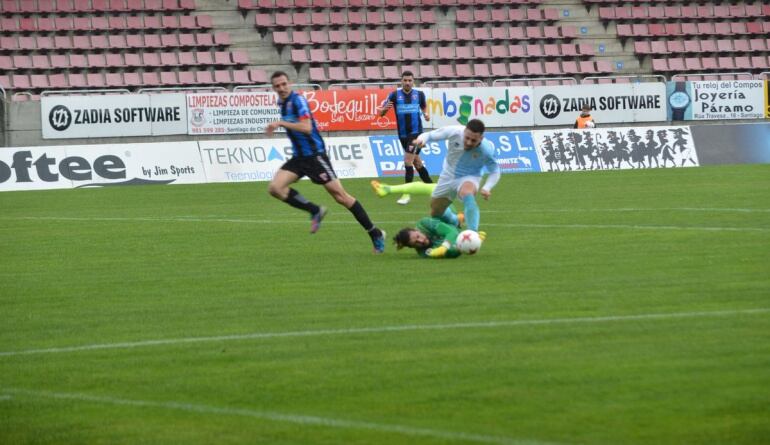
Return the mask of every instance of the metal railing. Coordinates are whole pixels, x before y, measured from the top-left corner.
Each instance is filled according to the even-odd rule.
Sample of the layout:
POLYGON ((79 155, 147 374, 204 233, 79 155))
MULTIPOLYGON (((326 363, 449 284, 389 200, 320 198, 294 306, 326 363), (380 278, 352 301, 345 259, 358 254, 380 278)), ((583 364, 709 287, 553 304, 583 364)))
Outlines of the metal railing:
POLYGON ((40 94, 40 96, 58 95, 87 94, 132 94, 128 89, 80 89, 78 90, 43 90, 40 94))
MULTIPOLYGON (((253 85, 243 85, 237 86, 233 88, 233 92, 246 91, 260 90, 265 90, 272 91, 272 84, 257 84, 253 85)), ((301 90, 308 90, 306 89, 318 90, 322 89, 320 84, 308 83, 299 83, 295 84, 291 84, 292 89, 301 90)))
POLYGON ((521 84, 521 86, 527 86, 531 83, 535 83, 548 84, 548 82, 561 82, 557 84, 570 84, 577 85, 578 83, 576 78, 572 77, 525 77, 523 78, 509 78, 497 79, 493 81, 492 86, 498 86, 501 84, 511 84, 509 83, 521 84))
POLYGON ((466 83, 475 84, 481 87, 485 87, 489 85, 485 82, 478 79, 450 79, 448 80, 439 80, 429 81, 422 83, 427 87, 433 87, 430 85, 454 84, 466 83))
POLYGON ((758 80, 770 80, 770 71, 766 71, 758 74, 757 77, 758 80))
POLYGON ((2 95, 2 99, 4 103, 5 102, 7 97, 6 92, 6 90, 0 84, 0 94, 2 95))
POLYGON ((721 72, 715 73, 678 73, 671 76, 671 81, 693 80, 692 77, 700 77, 700 80, 707 80, 706 77, 712 77, 716 78, 708 80, 752 80, 754 77, 750 72, 721 72), (723 79, 728 76, 733 76, 735 79, 723 79), (743 75, 744 79, 740 79, 743 75))
POLYGON ((665 83, 667 79, 664 75, 656 74, 640 74, 638 75, 623 75, 601 76, 588 76, 582 79, 580 83, 584 84, 595 83, 593 84, 610 83, 631 83, 654 82, 660 82, 665 83), (621 80, 622 78, 623 82, 615 82, 615 80, 621 80), (602 82, 602 80, 608 80, 611 82, 602 82), (644 80, 646 79, 652 79, 650 80, 644 80), (596 80, 596 82, 592 81, 596 80))
POLYGON ((227 91, 227 89, 223 87, 219 86, 206 86, 202 87, 198 86, 185 86, 181 87, 162 87, 142 88, 137 91, 138 94, 147 93, 161 93, 172 92, 195 91, 227 91))
POLYGON ((396 81, 391 82, 371 82, 349 83, 341 83, 329 84, 329 89, 365 89, 369 86, 373 86, 380 89, 389 88, 397 88, 400 84, 396 81), (362 87, 360 88, 346 88, 348 87, 362 87))

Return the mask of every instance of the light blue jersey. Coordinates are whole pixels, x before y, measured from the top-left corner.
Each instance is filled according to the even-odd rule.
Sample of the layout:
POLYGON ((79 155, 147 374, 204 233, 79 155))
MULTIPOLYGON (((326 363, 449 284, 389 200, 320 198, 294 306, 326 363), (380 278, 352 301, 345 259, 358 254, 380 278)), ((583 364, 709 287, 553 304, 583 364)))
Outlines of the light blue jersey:
POLYGON ((427 144, 434 141, 446 140, 448 149, 443 165, 438 184, 449 183, 457 179, 469 176, 479 178, 486 172, 490 174, 483 188, 488 191, 498 182, 500 175, 500 169, 494 157, 495 149, 493 144, 484 138, 478 146, 470 150, 464 150, 464 126, 448 126, 420 135, 419 140, 427 144))

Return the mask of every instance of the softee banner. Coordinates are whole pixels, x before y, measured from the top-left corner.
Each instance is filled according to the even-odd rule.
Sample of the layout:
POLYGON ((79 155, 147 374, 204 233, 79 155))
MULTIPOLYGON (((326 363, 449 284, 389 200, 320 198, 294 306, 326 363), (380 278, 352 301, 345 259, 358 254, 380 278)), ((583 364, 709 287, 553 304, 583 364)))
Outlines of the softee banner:
POLYGON ((149 95, 137 94, 75 96, 66 96, 54 95, 41 97, 41 126, 44 139, 84 138, 186 134, 187 108, 185 104, 185 95, 178 93, 149 95))
POLYGON ((197 142, 166 142, 164 143, 62 146, 5 148, 0 151, 0 191, 114 186, 118 185, 206 183, 197 142))
POLYGON ((538 126, 573 125, 580 114, 582 107, 587 105, 592 109, 591 113, 598 125, 627 122, 653 122, 666 120, 666 84, 659 82, 649 83, 584 85, 535 87, 535 119, 534 124, 538 126))
POLYGON ((758 80, 717 80, 713 81, 693 81, 667 82, 667 100, 669 107, 667 116, 669 120, 719 120, 742 119, 762 119, 765 115, 765 82, 758 80))
POLYGON ((428 107, 431 118, 431 127, 438 128, 449 125, 466 125, 470 119, 481 119, 487 127, 529 127, 534 125, 534 93, 531 87, 489 87, 487 88, 472 88, 432 89, 427 99, 428 107))

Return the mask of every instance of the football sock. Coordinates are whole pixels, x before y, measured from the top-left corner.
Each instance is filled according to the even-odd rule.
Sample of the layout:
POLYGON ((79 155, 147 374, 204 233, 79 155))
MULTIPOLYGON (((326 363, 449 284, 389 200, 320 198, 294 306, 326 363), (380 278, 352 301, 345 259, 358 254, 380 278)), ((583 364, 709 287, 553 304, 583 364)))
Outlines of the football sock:
POLYGON ((320 208, 315 204, 309 201, 302 195, 294 189, 290 187, 288 197, 283 201, 291 206, 308 212, 312 215, 314 215, 320 211, 320 208))
POLYGON ((406 184, 388 186, 389 193, 402 193, 407 194, 426 195, 430 195, 437 185, 433 183, 428 184, 421 182, 411 182, 406 184))
POLYGON ((431 183, 433 182, 427 169, 425 166, 423 166, 417 169, 419 175, 421 179, 424 183, 431 183))
POLYGON ((464 211, 466 222, 467 228, 474 231, 478 231, 478 228, 480 216, 480 212, 477 203, 473 194, 468 194, 463 199, 464 211))
POLYGON ((443 214, 439 218, 440 220, 453 226, 457 226, 458 224, 458 219, 457 215, 453 212, 451 208, 448 207, 443 214))
POLYGON ((378 232, 378 230, 374 231, 375 227, 371 221, 367 213, 361 204, 356 200, 352 206, 348 210, 353 214, 355 218, 363 228, 373 236, 371 232, 378 232))
POLYGON ((405 183, 410 183, 413 181, 414 173, 414 167, 412 166, 405 166, 405 183))

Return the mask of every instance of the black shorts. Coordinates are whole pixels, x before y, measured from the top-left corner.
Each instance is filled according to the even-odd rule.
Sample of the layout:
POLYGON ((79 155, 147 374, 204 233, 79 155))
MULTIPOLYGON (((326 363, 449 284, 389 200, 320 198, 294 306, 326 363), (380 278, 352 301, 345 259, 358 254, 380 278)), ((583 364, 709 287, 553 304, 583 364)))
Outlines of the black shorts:
POLYGON ((292 157, 279 168, 296 174, 301 178, 306 175, 314 184, 325 184, 338 178, 337 177, 325 152, 314 156, 304 157, 292 157))
POLYGON ((421 148, 410 147, 410 145, 420 134, 414 134, 416 135, 411 135, 404 138, 399 138, 405 153, 408 153, 418 155, 420 154, 421 148))

